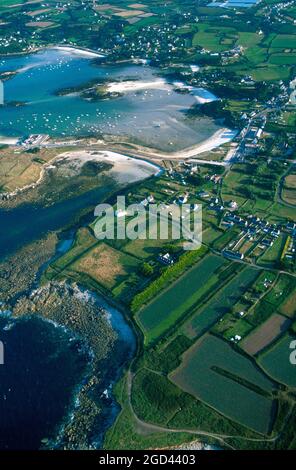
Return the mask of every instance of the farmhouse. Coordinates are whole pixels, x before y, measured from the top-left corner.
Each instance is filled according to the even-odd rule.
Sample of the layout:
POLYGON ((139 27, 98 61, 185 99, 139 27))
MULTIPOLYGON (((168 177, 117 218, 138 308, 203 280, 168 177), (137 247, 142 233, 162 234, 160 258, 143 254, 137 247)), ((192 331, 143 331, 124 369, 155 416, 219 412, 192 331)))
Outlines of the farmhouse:
POLYGON ((166 265, 170 265, 174 264, 174 260, 173 259, 169 253, 165 253, 167 254, 161 254, 158 256, 158 260, 163 264, 166 265))

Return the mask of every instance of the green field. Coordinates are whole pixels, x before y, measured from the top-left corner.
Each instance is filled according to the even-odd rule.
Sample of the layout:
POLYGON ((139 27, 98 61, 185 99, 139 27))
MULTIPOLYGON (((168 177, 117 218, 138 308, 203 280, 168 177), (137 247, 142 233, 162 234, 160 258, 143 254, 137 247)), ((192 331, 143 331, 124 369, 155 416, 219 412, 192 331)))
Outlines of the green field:
POLYGON ((46 278, 51 279, 62 271, 90 249, 95 246, 98 242, 97 240, 89 229, 83 227, 78 230, 76 234, 74 242, 69 250, 63 255, 53 262, 47 270, 45 274, 46 278))
POLYGON ((240 299, 242 294, 246 291, 249 285, 255 280, 258 275, 258 271, 248 267, 242 271, 224 287, 210 299, 208 303, 197 310, 196 314, 184 325, 184 332, 190 337, 195 337, 205 332, 220 318, 229 311, 234 304, 240 299))
POLYGON ((296 335, 286 334, 273 345, 270 349, 265 352, 260 356, 258 361, 264 370, 272 377, 276 380, 282 383, 291 387, 296 387, 296 366, 291 364, 290 359, 290 355, 293 349, 290 349, 290 345, 291 341, 296 340, 296 335))
POLYGON ((280 54, 272 54, 269 60, 269 63, 277 65, 296 65, 296 54, 294 53, 287 53, 283 54, 279 53, 280 54))
POLYGON ((295 278, 291 277, 292 276, 282 274, 277 281, 273 289, 269 292, 265 298, 265 300, 271 304, 276 308, 277 308, 283 303, 287 300, 288 296, 292 293, 296 286, 296 282, 295 278))
POLYGON ((254 68, 249 71, 252 78, 256 81, 266 81, 285 80, 289 79, 290 75, 290 68, 288 67, 284 67, 281 65, 272 65, 268 66, 262 66, 254 68))
POLYGON ((198 24, 198 32, 195 33, 193 38, 192 45, 201 47, 213 52, 220 52, 228 49, 232 47, 235 43, 237 37, 236 35, 236 31, 234 28, 224 27, 215 28, 215 27, 205 24, 198 24))
POLYGON ((226 416, 245 426, 263 434, 268 434, 271 430, 274 418, 275 404, 267 395, 275 389, 275 384, 249 359, 233 350, 229 344, 211 335, 207 335, 200 340, 183 355, 183 361, 180 367, 171 374, 171 380, 184 390, 217 410, 226 416))
POLYGON ((279 261, 285 244, 286 238, 285 234, 281 234, 274 242, 272 246, 268 248, 260 258, 260 264, 266 265, 267 266, 271 266, 278 261, 279 261))
POLYGON ((294 35, 285 34, 281 35, 277 35, 275 39, 272 42, 272 48, 282 48, 286 49, 289 48, 293 49, 296 48, 296 36, 294 35))
POLYGON ((218 276, 214 274, 218 269, 227 264, 227 261, 214 255, 208 255, 169 288, 163 292, 153 301, 138 313, 137 317, 140 325, 145 334, 146 342, 150 342, 162 334, 179 319, 189 309, 200 299, 202 295, 212 287, 218 280, 218 276))

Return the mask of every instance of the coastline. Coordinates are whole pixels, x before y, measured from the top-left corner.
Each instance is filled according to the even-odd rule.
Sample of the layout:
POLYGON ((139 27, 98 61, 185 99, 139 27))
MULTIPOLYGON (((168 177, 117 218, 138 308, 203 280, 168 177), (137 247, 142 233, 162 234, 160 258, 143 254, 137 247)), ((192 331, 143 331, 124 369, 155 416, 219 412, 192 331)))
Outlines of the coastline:
MULTIPOLYGON (((116 151, 108 150, 101 148, 97 150, 91 148, 80 150, 78 149, 71 152, 62 152, 45 164, 41 169, 39 178, 34 182, 22 187, 18 188, 11 192, 0 193, 1 198, 11 198, 16 196, 22 192, 32 189, 41 184, 44 178, 46 171, 52 167, 53 163, 60 159, 71 158, 84 155, 85 161, 87 161, 86 157, 91 160, 107 161, 119 165, 117 174, 120 178, 120 173, 124 168, 129 160, 133 160, 137 163, 141 162, 148 167, 152 167, 158 171, 154 174, 158 174, 164 170, 161 164, 162 160, 192 160, 196 163, 203 164, 208 164, 222 166, 230 165, 232 159, 228 157, 221 161, 209 160, 205 160, 194 158, 201 154, 207 152, 233 140, 239 131, 226 128, 222 128, 207 139, 193 146, 180 151, 167 154, 161 152, 156 149, 134 145, 135 151, 129 149, 129 155, 125 155, 116 151)), ((0 136, 0 144, 4 143, 7 145, 15 146, 15 142, 8 142, 15 139, 2 139, 0 136)), ((109 146, 112 148, 112 144, 109 146)))
POLYGON ((103 58, 107 56, 94 50, 93 50, 77 46, 67 45, 68 44, 60 45, 55 44, 51 45, 50 44, 46 46, 37 46, 24 51, 15 52, 11 52, 6 54, 0 54, 0 58, 5 58, 21 56, 35 53, 43 50, 52 49, 63 49, 71 53, 82 55, 90 57, 90 54, 94 58, 103 58))
MULTIPOLYGON (((230 141, 237 135, 237 131, 226 128, 222 128, 217 131, 211 136, 193 146, 178 151, 170 152, 163 152, 159 150, 139 145, 133 145, 134 149, 139 152, 131 156, 139 159, 143 158, 151 162, 159 162, 162 160, 174 160, 194 158, 201 154, 212 150, 230 141)), ((134 93, 141 90, 158 89, 165 90, 169 93, 172 90, 177 89, 186 91, 194 97, 198 103, 203 104, 218 100, 219 98, 206 89, 187 85, 182 82, 173 82, 171 83, 164 78, 157 78, 153 81, 129 80, 116 82, 111 80, 106 86, 107 91, 111 94, 115 94, 134 93)), ((75 54, 88 58, 101 57, 105 56, 95 51, 68 45, 52 45, 36 49, 30 52, 36 52, 36 50, 46 50, 48 49, 59 50, 63 53, 75 54)), ((0 139, 0 144, 9 145, 16 145, 19 139, 2 136, 0 139)), ((110 145, 110 151, 112 151, 112 142, 110 145)), ((207 160, 198 162, 204 164, 207 160)), ((221 165, 221 161, 216 163, 221 165)), ((225 162, 224 165, 230 162, 225 162)))
MULTIPOLYGON (((160 164, 162 160, 189 160, 194 159, 195 163, 225 166, 231 164, 231 158, 225 159, 221 161, 199 159, 195 158, 199 155, 219 147, 226 143, 231 142, 237 135, 239 131, 226 128, 221 128, 214 133, 213 135, 201 142, 193 146, 177 151, 170 153, 161 152, 161 151, 154 148, 149 148, 134 143, 128 151, 132 158, 146 159, 151 162, 160 164)), ((123 150, 125 143, 121 145, 123 150)), ((131 144, 126 143, 127 145, 131 145, 131 144)))
POLYGON ((88 161, 96 161, 112 163, 113 167, 110 171, 119 184, 123 184, 136 182, 139 179, 151 176, 152 174, 157 175, 162 171, 162 168, 158 165, 152 162, 121 154, 107 150, 86 150, 82 151, 77 149, 69 152, 62 152, 54 157, 46 163, 45 163, 41 169, 39 178, 34 182, 20 188, 16 188, 14 191, 5 193, 0 193, 0 200, 5 198, 9 199, 14 197, 25 191, 36 188, 38 186, 43 182, 47 170, 56 168, 52 164, 67 160, 74 166, 76 161, 77 171, 85 163, 88 161), (135 165, 131 165, 131 160, 134 160, 135 165))
POLYGON ((5 145, 10 145, 12 146, 17 145, 17 144, 20 139, 21 138, 15 137, 10 137, 0 136, 0 144, 5 145))
POLYGON ((45 49, 50 49, 59 50, 68 53, 77 55, 88 58, 103 58, 106 56, 105 55, 95 51, 89 50, 91 49, 82 48, 75 46, 67 45, 61 46, 63 45, 58 45, 56 46, 42 48, 45 49))

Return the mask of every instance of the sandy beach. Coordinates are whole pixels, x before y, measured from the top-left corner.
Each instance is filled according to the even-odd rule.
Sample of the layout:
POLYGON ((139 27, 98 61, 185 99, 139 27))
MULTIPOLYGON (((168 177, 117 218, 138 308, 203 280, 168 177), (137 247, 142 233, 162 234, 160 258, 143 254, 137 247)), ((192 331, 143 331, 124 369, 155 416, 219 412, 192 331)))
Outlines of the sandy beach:
POLYGON ((133 92, 141 90, 157 89, 168 90, 168 91, 172 89, 172 86, 162 79, 158 79, 150 82, 140 81, 125 81, 119 82, 109 83, 107 87, 107 91, 111 93, 124 93, 133 92))
POLYGON ((210 151, 228 142, 232 141, 237 134, 237 130, 232 130, 228 128, 222 128, 216 132, 210 137, 204 141, 192 147, 179 152, 174 153, 173 155, 185 159, 192 158, 197 155, 210 151))
POLYGON ((111 151, 105 150, 83 150, 77 151, 66 152, 54 158, 54 165, 58 165, 60 161, 69 163, 69 169, 75 172, 79 172, 84 164, 89 161, 94 161, 110 163, 113 165, 113 168, 107 172, 116 179, 118 183, 122 184, 131 183, 158 174, 161 170, 158 166, 150 162, 135 158, 111 151))
POLYGON ((186 85, 182 82, 175 82, 171 84, 164 79, 157 79, 152 81, 129 81, 113 82, 109 83, 107 87, 107 91, 111 93, 126 93, 138 91, 143 90, 149 90, 154 89, 170 91, 176 88, 187 90, 191 95, 195 97, 196 101, 201 104, 208 103, 219 99, 214 94, 203 88, 198 88, 186 85))
POLYGON ((63 52, 75 55, 78 55, 82 57, 91 58, 101 58, 105 57, 104 55, 96 52, 78 48, 70 46, 57 46, 52 48, 52 49, 59 50, 63 52))
POLYGON ((19 139, 18 137, 14 138, 15 137, 6 137, 0 136, 0 144, 11 145, 16 145, 18 143, 19 139))
POLYGON ((203 88, 198 88, 190 87, 191 94, 195 97, 198 103, 203 104, 208 103, 219 100, 214 94, 207 90, 203 88))
POLYGON ((62 153, 54 157, 41 168, 40 174, 38 180, 23 187, 17 188, 13 191, 1 194, 3 196, 12 198, 23 192, 34 188, 42 183, 48 170, 54 170, 58 167, 59 163, 63 163, 67 162, 67 171, 65 176, 75 176, 75 174, 79 174, 84 164, 89 161, 93 161, 110 163, 114 166, 107 172, 120 184, 132 183, 158 174, 162 171, 160 167, 147 161, 123 155, 115 152, 102 150, 78 150, 69 152, 62 153))
POLYGON ((137 156, 160 163, 163 160, 194 160, 194 162, 202 164, 210 164, 214 165, 225 166, 231 163, 231 159, 221 161, 198 159, 196 157, 204 152, 208 152, 220 146, 233 140, 239 132, 228 128, 222 128, 217 131, 209 138, 193 146, 171 153, 165 153, 153 148, 144 147, 133 143, 133 150, 128 152, 134 155, 132 156, 137 156))

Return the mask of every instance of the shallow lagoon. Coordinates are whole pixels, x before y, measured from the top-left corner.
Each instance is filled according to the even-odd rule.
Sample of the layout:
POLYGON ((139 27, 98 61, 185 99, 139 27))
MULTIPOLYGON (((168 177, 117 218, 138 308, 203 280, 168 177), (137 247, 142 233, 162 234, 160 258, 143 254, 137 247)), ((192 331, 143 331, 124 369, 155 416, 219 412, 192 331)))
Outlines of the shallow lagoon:
POLYGON ((58 137, 71 135, 82 136, 106 134, 130 136, 133 140, 148 145, 152 144, 164 150, 176 150, 196 144, 212 135, 219 128, 214 122, 207 118, 191 121, 186 120, 184 112, 196 103, 196 98, 190 94, 181 94, 172 90, 154 89, 130 92, 121 97, 97 102, 89 102, 75 95, 67 96, 55 96, 56 91, 63 88, 79 86, 95 79, 109 80, 111 81, 133 79, 148 82, 159 80, 158 70, 149 66, 125 64, 115 65, 94 65, 92 59, 56 49, 49 49, 18 57, 1 58, 0 63, 0 72, 9 71, 19 71, 16 75, 5 82, 5 107, 0 109, 0 136, 17 137, 35 133, 49 134, 58 137), (13 102, 27 102, 25 106, 12 106, 13 102))

